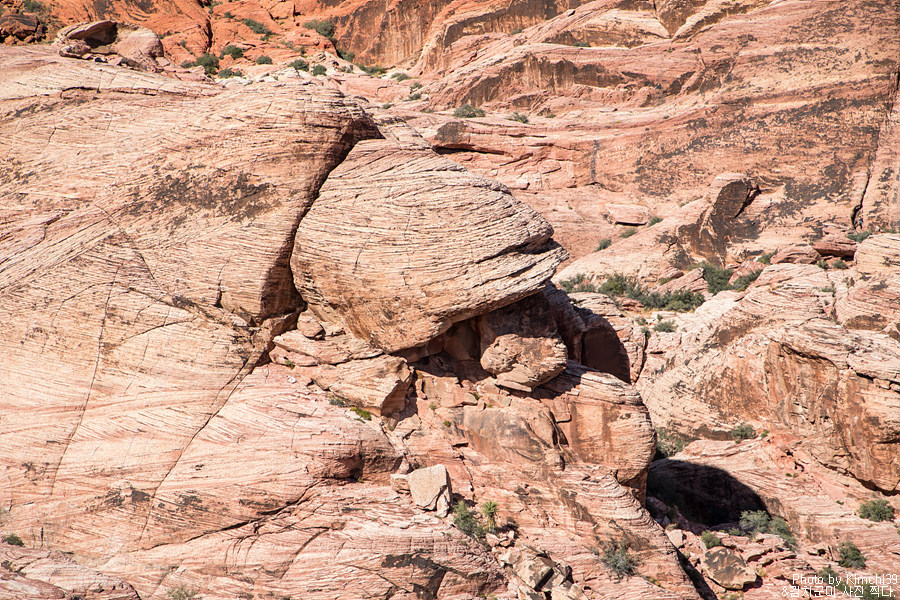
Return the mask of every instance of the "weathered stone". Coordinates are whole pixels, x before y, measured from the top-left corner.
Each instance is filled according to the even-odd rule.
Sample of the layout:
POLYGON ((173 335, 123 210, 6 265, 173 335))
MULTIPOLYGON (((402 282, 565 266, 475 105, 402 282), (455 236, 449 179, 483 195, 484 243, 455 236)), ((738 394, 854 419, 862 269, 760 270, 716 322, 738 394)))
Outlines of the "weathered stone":
POLYGON ((813 243, 812 248, 822 256, 830 256, 848 259, 852 259, 857 249, 857 243, 850 239, 845 234, 829 234, 818 240, 813 243))
POLYGON ((472 176, 454 163, 421 146, 400 147, 387 139, 358 144, 322 186, 318 199, 300 223, 291 260, 297 288, 322 320, 342 321, 349 331, 388 352, 422 345, 447 330, 453 323, 493 310, 541 289, 565 254, 550 238, 553 229, 536 213, 513 198, 503 186, 472 176))
POLYGON ((272 339, 275 346, 288 352, 303 356, 302 362, 296 364, 309 365, 335 365, 354 360, 373 358, 382 354, 381 350, 374 348, 366 342, 349 334, 341 334, 317 339, 304 335, 299 329, 286 332, 272 339))
POLYGON ((374 358, 354 360, 336 365, 323 365, 312 371, 310 375, 316 384, 332 393, 348 404, 364 409, 378 415, 390 415, 403 409, 406 402, 406 392, 412 380, 412 372, 404 359, 395 356, 383 355, 374 358))
POLYGON ((452 494, 452 486, 448 470, 442 465, 416 469, 408 474, 407 479, 412 498, 416 505, 427 510, 436 510, 439 516, 445 516, 449 511, 452 494))
POLYGON ((794 264, 815 264, 820 258, 820 254, 812 247, 808 245, 794 245, 780 250, 773 255, 770 260, 771 264, 793 263, 794 264))
POLYGON ((703 555, 700 563, 704 573, 714 581, 726 589, 731 590, 742 590, 757 581, 758 577, 755 571, 749 567, 739 553, 732 549, 721 547, 715 547, 707 550, 703 555))
POLYGON ((491 312, 479 318, 477 324, 480 333, 481 367, 496 376, 498 385, 527 391, 550 380, 565 369, 567 360, 566 346, 558 335, 549 305, 543 294, 535 294, 508 306, 491 312))
POLYGON ((638 205, 607 204, 606 208, 611 221, 617 224, 632 225, 644 225, 650 220, 650 212, 647 207, 638 205))
POLYGON ((82 598, 86 600, 139 600, 139 596, 132 587, 120 579, 93 570, 75 562, 60 552, 41 549, 33 549, 0 543, 0 597, 14 599, 24 599, 33 600, 82 598))

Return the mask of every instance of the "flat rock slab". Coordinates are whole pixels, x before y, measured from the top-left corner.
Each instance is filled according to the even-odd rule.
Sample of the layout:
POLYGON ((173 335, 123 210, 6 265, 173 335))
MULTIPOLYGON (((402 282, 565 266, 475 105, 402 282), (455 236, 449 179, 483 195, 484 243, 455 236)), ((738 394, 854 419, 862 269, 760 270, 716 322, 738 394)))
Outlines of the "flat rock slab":
POLYGON ((437 510, 439 515, 446 515, 449 510, 452 496, 452 485, 448 471, 442 464, 430 467, 418 469, 408 474, 407 479, 412 498, 416 505, 427 510, 437 510))
POLYGON ((730 590, 742 590, 757 580, 757 573, 744 561, 739 552, 732 549, 723 547, 716 547, 706 551, 701 559, 701 567, 704 573, 714 581, 723 587, 730 590))

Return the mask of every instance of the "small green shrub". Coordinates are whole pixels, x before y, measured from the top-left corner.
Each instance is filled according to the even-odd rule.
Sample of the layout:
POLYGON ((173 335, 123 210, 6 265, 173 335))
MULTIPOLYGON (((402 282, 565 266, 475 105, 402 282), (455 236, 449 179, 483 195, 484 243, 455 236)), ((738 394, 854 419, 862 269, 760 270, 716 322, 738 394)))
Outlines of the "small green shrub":
POLYGON ((485 527, 487 532, 492 533, 496 532, 497 527, 496 524, 496 515, 498 507, 497 503, 493 501, 486 501, 481 504, 481 512, 485 519, 486 523, 485 527))
POLYGON ((575 47, 583 48, 590 47, 590 44, 586 42, 574 42, 572 45, 575 47))
POLYGON ((623 540, 613 540, 608 541, 603 545, 603 549, 600 560, 603 564, 613 572, 617 579, 621 580, 623 577, 633 575, 638 564, 637 560, 628 550, 627 543, 623 540))
POLYGON ((334 406, 342 407, 346 407, 346 403, 338 397, 330 393, 329 398, 329 403, 334 406))
POLYGON ((657 441, 656 442, 656 454, 658 458, 666 458, 674 455, 682 451, 686 444, 685 439, 677 438, 665 428, 657 427, 656 432, 657 441))
POLYGON ((6 535, 2 538, 5 543, 16 546, 25 546, 23 541, 16 533, 12 533, 6 535))
POLYGON ((863 231, 848 233, 847 237, 854 241, 858 243, 863 241, 872 235, 874 232, 870 230, 866 230, 868 231, 863 231))
POLYGON ((739 425, 732 429, 730 433, 733 440, 738 441, 748 439, 754 439, 757 437, 757 433, 752 425, 744 423, 739 425))
POLYGON ((421 83, 417 81, 413 83, 412 83, 410 87, 410 91, 415 91, 420 89, 423 87, 421 83))
POLYGON ((333 21, 327 20, 311 20, 304 23, 304 27, 315 31, 324 37, 329 39, 333 39, 335 32, 335 27, 333 21))
POLYGON ((460 500, 454 505, 453 510, 454 517, 453 522, 455 526, 468 536, 478 540, 484 539, 485 535, 485 531, 484 526, 481 522, 476 513, 470 510, 464 501, 460 500))
POLYGON ((195 66, 202 66, 208 76, 212 76, 216 74, 219 64, 219 58, 212 54, 208 53, 204 53, 194 61, 187 61, 181 64, 183 67, 188 68, 195 66))
POLYGON ((596 250, 598 252, 606 249, 609 248, 612 242, 610 238, 602 238, 598 243, 596 250))
POLYGON ((385 103, 383 104, 382 104, 381 108, 385 110, 389 109, 393 107, 393 103, 385 103))
POLYGON ((560 281, 560 287, 568 293, 577 293, 581 292, 596 293, 598 290, 595 285, 587 281, 587 277, 583 274, 575 274, 572 278, 560 281))
POLYGON ((658 216, 653 216, 649 221, 647 225, 649 226, 653 226, 661 222, 662 218, 658 216))
POLYGON ((637 233, 637 229, 633 227, 629 227, 624 230, 621 234, 622 239, 623 238, 628 238, 636 234, 637 233))
POLYGON ((818 267, 824 270, 828 270, 829 266, 826 260, 822 259, 820 259, 816 264, 818 267))
POLYGON ((422 98, 422 94, 418 92, 414 92, 409 95, 406 100, 409 101, 417 101, 421 99, 422 98))
POLYGON ((444 419, 443 424, 446 428, 450 428, 452 425, 451 421, 447 420, 445 420, 444 419))
POLYGON ((182 586, 168 590, 167 595, 170 600, 202 600, 202 598, 197 591, 182 585, 182 586))
POLYGON ((390 77, 394 79, 399 82, 401 82, 410 79, 409 75, 403 72, 394 72, 396 73, 392 73, 390 77))
POLYGON ((853 542, 847 541, 841 543, 838 548, 839 554, 838 564, 843 567, 848 568, 856 568, 860 569, 865 568, 866 564, 865 557, 857 546, 853 542))
POLYGON ((705 300, 702 294, 684 290, 662 294, 648 291, 635 277, 616 273, 609 276, 606 280, 596 291, 614 297, 626 297, 637 301, 646 307, 652 309, 662 309, 680 312, 685 312, 693 310, 701 305, 705 300))
POLYGON ((313 76, 319 76, 326 75, 327 71, 326 67, 320 64, 316 64, 313 68, 311 72, 313 76))
POLYGON ((507 119, 514 121, 526 124, 529 122, 528 116, 522 113, 515 112, 507 119))
POLYGON ((510 35, 517 35, 523 32, 522 28, 516 28, 510 32, 510 35))
POLYGON ((293 68, 297 71, 308 71, 309 66, 307 61, 303 59, 298 58, 288 64, 288 66, 293 68))
POLYGON ((796 548, 796 540, 785 520, 779 517, 772 518, 766 511, 745 511, 741 514, 739 525, 741 534, 752 537, 759 533, 766 533, 780 536, 790 548, 796 548))
POLYGON ((218 77, 221 78, 242 77, 243 75, 242 71, 235 69, 226 68, 218 71, 218 77))
POLYGON ((718 536, 712 530, 706 530, 701 535, 701 540, 707 549, 714 548, 712 547, 722 546, 722 539, 718 536))
POLYGON ((668 320, 661 320, 654 324, 653 330, 659 332, 675 332, 677 329, 676 325, 674 321, 668 320))
POLYGON ((222 51, 220 57, 223 58, 227 55, 235 59, 239 59, 243 57, 244 53, 243 49, 233 45, 227 45, 222 51))
POLYGON ((769 265, 773 256, 778 252, 776 251, 772 251, 767 253, 763 253, 758 259, 758 263, 759 262, 763 264, 769 265))
POLYGON ((269 65, 273 64, 272 58, 266 55, 262 55, 257 58, 255 62, 259 65, 269 65))
POLYGON ((839 258, 840 259, 835 260, 832 265, 835 269, 844 270, 848 268, 848 266, 846 262, 839 258))
POLYGON ((255 33, 261 35, 271 35, 272 33, 265 25, 253 19, 247 18, 240 21, 255 33))
POLYGON ((364 420, 368 421, 372 419, 372 414, 368 411, 358 407, 352 407, 350 410, 364 420))
POLYGON ((223 17, 227 19, 232 19, 234 18, 232 13, 229 11, 227 11, 223 13, 223 17))
POLYGON ((378 65, 370 65, 372 66, 362 65, 358 64, 357 66, 365 73, 371 76, 379 76, 383 75, 387 70, 383 67, 378 65))
POLYGON ((25 0, 22 4, 22 8, 24 12, 39 14, 46 14, 48 11, 47 7, 41 2, 37 0, 25 0))
POLYGON ((739 291, 744 291, 751 284, 757 279, 762 272, 762 270, 743 275, 737 278, 732 286, 733 289, 739 291))
POLYGON ((870 501, 861 503, 858 510, 858 514, 861 518, 876 522, 892 521, 894 517, 894 509, 886 500, 880 499, 870 501))
POLYGON ((485 112, 482 109, 473 107, 469 104, 463 104, 454 111, 454 116, 458 118, 470 118, 481 117, 485 116, 485 112))
POLYGON ((704 279, 707 283, 707 288, 709 292, 715 295, 721 291, 731 289, 729 280, 733 272, 733 269, 722 268, 707 262, 702 264, 700 267, 702 270, 704 279))

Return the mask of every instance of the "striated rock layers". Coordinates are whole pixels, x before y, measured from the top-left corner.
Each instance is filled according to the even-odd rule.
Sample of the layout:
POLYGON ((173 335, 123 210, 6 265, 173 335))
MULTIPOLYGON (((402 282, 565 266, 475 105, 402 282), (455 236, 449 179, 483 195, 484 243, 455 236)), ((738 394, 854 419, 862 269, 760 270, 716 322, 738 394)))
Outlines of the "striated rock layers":
POLYGON ((0 54, 0 320, 0 448, 2 526, 35 547, 64 550, 94 570, 124 579, 145 599, 161 600, 175 590, 199 590, 204 597, 441 598, 545 592, 558 597, 697 598, 668 538, 641 505, 655 436, 640 396, 622 380, 568 360, 568 344, 582 344, 592 318, 582 309, 579 333, 559 332, 566 308, 541 293, 565 253, 552 242, 550 225, 497 184, 468 174, 398 122, 377 122, 341 93, 292 79, 235 90, 61 57, 45 49, 15 49, 0 54), (439 509, 453 501, 498 503, 497 530, 482 544, 417 505, 397 482, 411 470, 439 465, 450 475, 439 509), (592 550, 614 538, 639 556, 638 571, 661 586, 634 577, 623 597, 614 578, 592 550), (528 573, 544 562, 557 576, 533 582, 528 573))
POLYGON ((767 267, 745 293, 724 292, 683 320, 681 331, 668 335, 676 338, 654 363, 655 370, 645 370, 637 384, 657 424, 689 435, 727 436, 730 429, 746 421, 761 430, 783 428, 804 439, 808 452, 820 462, 884 492, 895 492, 900 484, 900 456, 896 441, 900 432, 900 343, 897 331, 900 314, 896 293, 898 273, 896 263, 900 235, 874 235, 860 244, 856 268, 828 272, 814 265, 784 263, 767 267))

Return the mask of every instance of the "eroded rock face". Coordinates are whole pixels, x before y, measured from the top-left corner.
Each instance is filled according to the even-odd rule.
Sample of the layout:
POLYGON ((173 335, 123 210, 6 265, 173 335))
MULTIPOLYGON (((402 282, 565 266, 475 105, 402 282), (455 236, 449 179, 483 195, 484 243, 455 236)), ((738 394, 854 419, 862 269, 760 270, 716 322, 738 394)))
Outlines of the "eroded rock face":
POLYGON ((729 429, 745 421, 763 429, 781 427, 804 437, 809 452, 819 461, 885 491, 894 491, 900 483, 895 442, 900 426, 900 385, 898 381, 900 346, 889 334, 900 314, 897 307, 859 301, 872 296, 874 287, 887 288, 894 274, 883 262, 889 260, 892 235, 879 235, 859 247, 864 259, 855 270, 827 272, 816 266, 784 264, 767 267, 743 296, 729 292, 723 293, 697 311, 674 336, 675 343, 661 349, 660 370, 642 375, 638 385, 657 425, 700 436, 727 436, 729 429), (865 318, 867 311, 876 311, 888 307, 883 317, 865 318), (881 262, 877 275, 865 265, 881 262))
POLYGON ((550 307, 543 294, 538 293, 504 308, 489 313, 479 318, 478 323, 481 351, 480 363, 485 370, 496 376, 497 384, 524 391, 528 391, 554 378, 565 369, 567 360, 566 345, 557 333, 550 307))
POLYGON ((401 145, 392 140, 373 140, 357 145, 323 185, 318 198, 298 227, 291 263, 298 290, 322 320, 342 322, 350 332, 384 350, 393 351, 420 346, 447 330, 453 323, 493 310, 540 290, 566 253, 551 240, 552 228, 537 213, 515 200, 504 186, 472 176, 461 167, 420 144, 401 145))

